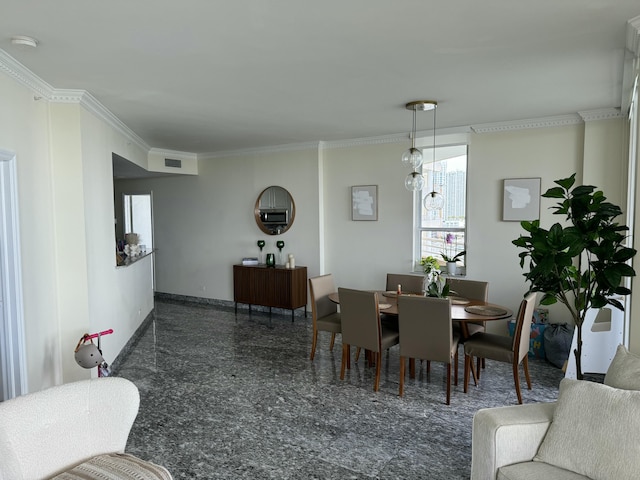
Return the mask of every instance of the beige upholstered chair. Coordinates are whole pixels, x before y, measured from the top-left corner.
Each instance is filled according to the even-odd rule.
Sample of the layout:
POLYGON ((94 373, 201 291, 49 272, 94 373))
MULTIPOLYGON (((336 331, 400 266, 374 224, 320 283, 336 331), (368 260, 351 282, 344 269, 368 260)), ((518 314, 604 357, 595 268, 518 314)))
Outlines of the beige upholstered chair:
POLYGON ((388 273, 386 280, 386 291, 396 291, 399 283, 403 293, 422 293, 424 277, 422 275, 402 274, 394 274, 388 273))
POLYGON ((519 377, 519 364, 523 364, 528 389, 531 390, 531 382, 528 369, 529 340, 531 328, 532 317, 536 301, 536 292, 527 295, 520 305, 513 339, 505 336, 487 333, 478 333, 464 343, 465 355, 464 392, 467 392, 472 357, 487 358, 512 364, 516 392, 519 404, 522 404, 522 400, 519 377))
POLYGON ((376 366, 376 374, 374 386, 374 391, 378 391, 380 380, 382 352, 397 344, 400 338, 397 331, 383 326, 380 319, 378 300, 378 296, 376 292, 339 288, 339 292, 342 326, 342 338, 343 348, 340 379, 344 379, 345 367, 349 366, 350 352, 351 345, 363 348, 373 355, 376 366))
POLYGON ((337 291, 334 282, 332 273, 308 279, 311 299, 313 331, 312 338, 312 345, 310 359, 314 359, 319 331, 326 331, 331 333, 330 350, 333 351, 336 333, 341 333, 341 318, 337 308, 337 304, 329 299, 328 295, 337 291))
MULTIPOLYGON (((480 300, 486 302, 488 301, 488 282, 463 279, 457 278, 447 277, 446 281, 454 295, 466 298, 472 300, 480 300)), ((476 333, 485 331, 485 322, 467 322, 469 337, 476 333)), ((460 322, 454 322, 457 324, 460 322)))
POLYGON ((447 365, 447 380, 446 405, 450 405, 451 379, 451 362, 455 361, 457 373, 458 343, 458 336, 452 334, 451 306, 450 299, 446 298, 418 297, 414 296, 399 296, 398 302, 400 345, 400 368, 399 395, 403 396, 406 358, 442 362, 447 365))

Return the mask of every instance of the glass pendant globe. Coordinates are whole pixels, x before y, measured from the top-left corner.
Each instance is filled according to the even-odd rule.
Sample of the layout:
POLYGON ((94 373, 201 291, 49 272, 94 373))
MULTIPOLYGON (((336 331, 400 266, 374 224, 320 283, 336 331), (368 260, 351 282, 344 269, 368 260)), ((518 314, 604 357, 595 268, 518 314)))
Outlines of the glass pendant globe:
POLYGON ((414 171, 407 176, 405 180, 405 187, 410 191, 421 191, 424 186, 424 179, 422 175, 418 172, 414 171))
POLYGON ((403 166, 409 167, 415 170, 421 166, 423 162, 423 157, 422 152, 418 149, 413 147, 403 152, 402 158, 401 158, 403 166))
POLYGON ((430 192, 424 197, 423 204, 426 210, 435 210, 442 209, 444 205, 444 199, 442 195, 437 192, 434 191, 430 192))

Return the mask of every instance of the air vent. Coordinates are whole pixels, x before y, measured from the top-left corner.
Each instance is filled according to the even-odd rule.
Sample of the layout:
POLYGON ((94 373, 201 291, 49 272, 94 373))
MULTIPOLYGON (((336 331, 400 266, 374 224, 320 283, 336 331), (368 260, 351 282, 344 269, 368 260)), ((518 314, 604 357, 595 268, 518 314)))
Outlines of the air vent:
POLYGON ((166 167, 181 168, 181 160, 173 159, 169 159, 165 158, 165 165, 166 167))

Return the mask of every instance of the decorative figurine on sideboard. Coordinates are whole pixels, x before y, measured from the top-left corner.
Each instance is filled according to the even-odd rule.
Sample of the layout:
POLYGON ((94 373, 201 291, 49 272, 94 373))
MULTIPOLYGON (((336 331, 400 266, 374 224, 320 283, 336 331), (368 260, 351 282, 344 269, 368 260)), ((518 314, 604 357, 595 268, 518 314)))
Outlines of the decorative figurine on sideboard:
POLYGON ((283 259, 282 256, 282 249, 284 248, 285 244, 285 242, 281 240, 276 241, 276 245, 279 251, 278 258, 278 264, 280 265, 284 265, 283 259))

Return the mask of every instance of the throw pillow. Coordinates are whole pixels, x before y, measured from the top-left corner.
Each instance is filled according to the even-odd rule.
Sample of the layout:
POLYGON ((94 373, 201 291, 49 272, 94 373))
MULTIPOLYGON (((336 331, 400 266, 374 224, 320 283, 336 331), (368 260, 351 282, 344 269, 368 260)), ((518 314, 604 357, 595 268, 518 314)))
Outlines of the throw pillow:
POLYGON ((640 357, 630 352, 622 345, 618 345, 615 355, 608 369, 604 379, 604 384, 616 388, 628 390, 640 390, 640 357))
POLYGON ((592 382, 567 379, 563 379, 560 384, 560 391, 552 422, 542 443, 534 459, 586 476, 594 480, 616 480, 637 479, 640 471, 640 391, 623 390, 592 382))

